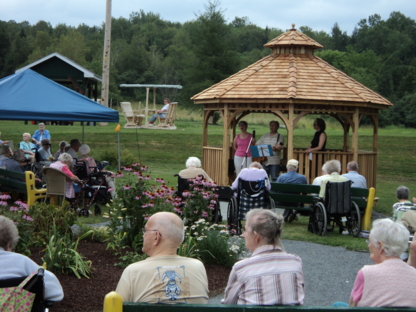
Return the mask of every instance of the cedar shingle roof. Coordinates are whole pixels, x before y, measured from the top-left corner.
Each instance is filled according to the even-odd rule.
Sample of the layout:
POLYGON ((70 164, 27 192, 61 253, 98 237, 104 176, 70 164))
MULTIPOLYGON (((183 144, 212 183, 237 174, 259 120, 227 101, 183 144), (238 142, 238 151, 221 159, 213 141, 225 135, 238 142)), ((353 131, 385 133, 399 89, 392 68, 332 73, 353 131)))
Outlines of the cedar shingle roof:
POLYGON ((291 29, 287 32, 277 37, 264 45, 265 47, 272 48, 276 46, 289 46, 293 45, 302 46, 307 46, 311 47, 315 49, 323 48, 323 46, 304 34, 294 29, 295 24, 292 24, 292 29, 291 29))
POLYGON ((292 29, 264 45, 273 49, 273 54, 267 56, 235 74, 192 97, 196 104, 201 100, 217 100, 223 102, 227 100, 243 100, 247 101, 254 100, 288 100, 330 101, 355 102, 361 106, 365 103, 379 104, 388 106, 393 105, 381 96, 358 82, 313 54, 312 50, 323 47, 305 35, 292 29))

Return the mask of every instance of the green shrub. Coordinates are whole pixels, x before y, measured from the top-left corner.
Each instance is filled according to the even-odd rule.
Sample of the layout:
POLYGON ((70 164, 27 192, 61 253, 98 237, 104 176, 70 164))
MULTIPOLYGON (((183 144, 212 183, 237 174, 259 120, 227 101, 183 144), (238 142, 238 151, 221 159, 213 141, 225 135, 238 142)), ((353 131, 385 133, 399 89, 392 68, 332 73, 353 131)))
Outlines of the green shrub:
POLYGON ((146 254, 140 254, 136 252, 132 251, 128 251, 121 255, 118 252, 118 254, 121 261, 114 265, 123 268, 125 268, 131 264, 137 262, 144 260, 148 257, 147 256, 146 254))
POLYGON ((203 219, 200 219, 187 229, 187 233, 188 237, 194 237, 197 242, 197 249, 193 249, 197 256, 193 257, 200 259, 205 265, 214 264, 218 264, 230 267, 241 257, 241 255, 245 250, 245 245, 243 240, 230 236, 229 232, 226 225, 211 224, 203 219))
POLYGON ((33 225, 33 234, 31 242, 32 245, 41 246, 45 245, 53 233, 53 227, 55 227, 56 231, 59 235, 63 235, 66 233, 71 233, 70 228, 74 223, 76 219, 76 212, 69 208, 69 203, 64 200, 62 207, 57 207, 51 204, 36 202, 29 210, 29 214, 33 220, 32 227, 33 225))
POLYGON ((172 197, 175 188, 168 188, 162 179, 156 179, 157 186, 150 183, 150 176, 145 174, 147 167, 134 164, 130 167, 125 167, 122 173, 117 174, 119 177, 123 176, 126 184, 118 188, 117 193, 118 197, 110 204, 108 204, 109 210, 108 214, 104 214, 103 216, 110 219, 109 226, 109 232, 108 249, 117 249, 116 245, 123 246, 128 246, 136 250, 140 250, 142 243, 142 234, 141 230, 149 217, 156 212, 165 211, 173 212, 172 197))
POLYGON ((77 251, 79 241, 92 234, 92 230, 86 233, 74 242, 68 234, 61 235, 54 226, 53 228, 53 233, 46 248, 45 256, 42 258, 45 268, 55 273, 73 274, 80 278, 82 276, 89 278, 91 271, 91 260, 86 261, 77 251))
MULTIPOLYGON (((102 161, 106 161, 110 162, 113 166, 117 166, 118 164, 118 151, 116 150, 105 149, 99 154, 100 155, 96 158, 102 161)), ((122 166, 126 166, 137 162, 137 158, 127 149, 122 149, 120 152, 120 162, 122 166)))

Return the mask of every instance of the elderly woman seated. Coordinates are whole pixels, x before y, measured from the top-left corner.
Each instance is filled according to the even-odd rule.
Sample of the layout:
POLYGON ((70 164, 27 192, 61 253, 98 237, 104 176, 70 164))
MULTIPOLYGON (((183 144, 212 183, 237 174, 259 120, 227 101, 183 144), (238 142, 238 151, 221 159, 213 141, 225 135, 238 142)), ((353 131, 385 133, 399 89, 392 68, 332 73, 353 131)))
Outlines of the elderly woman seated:
MULTIPOLYGON (((11 156, 11 151, 9 147, 10 146, 4 145, 0 147, 0 168, 12 171, 22 172, 24 171, 19 161, 16 161, 16 159, 12 159, 11 156)), ((29 162, 25 162, 24 164, 29 164, 29 162)), ((22 150, 23 157, 24 159, 24 155, 22 150)), ((16 153, 15 151, 14 156, 16 153)))
MULTIPOLYGON (((14 222, 6 217, 0 215, 0 280, 8 279, 27 276, 38 270, 40 266, 26 256, 13 252, 13 251, 19 239, 19 235, 18 230, 14 222)), ((61 285, 55 275, 49 271, 45 269, 44 282, 45 293, 44 298, 50 301, 59 301, 63 299, 63 290, 61 285)))
POLYGON ((232 184, 232 188, 235 190, 238 190, 238 183, 239 179, 241 179, 245 181, 254 181, 265 180, 265 186, 267 190, 270 190, 271 186, 268 180, 268 176, 267 173, 259 162, 252 162, 249 166, 249 168, 245 168, 241 170, 239 174, 235 180, 232 184))
POLYGON ((60 154, 66 152, 65 147, 68 146, 68 150, 70 149, 69 144, 65 141, 61 141, 59 144, 59 150, 55 153, 54 158, 55 162, 59 158, 60 154))
POLYGON ((200 175, 204 177, 208 182, 213 182, 212 180, 208 175, 201 167, 201 162, 199 158, 195 157, 189 157, 186 162, 186 165, 187 169, 185 169, 179 172, 179 176, 182 178, 187 179, 193 179, 200 175))
POLYGON ((79 178, 70 171, 69 167, 73 160, 72 156, 67 153, 63 153, 59 156, 58 161, 57 161, 51 164, 50 167, 61 171, 67 175, 68 176, 66 186, 66 193, 65 197, 69 199, 71 199, 75 198, 75 194, 73 182, 75 181, 79 181, 79 178))
MULTIPOLYGON (((78 151, 81 155, 79 159, 80 160, 84 160, 86 164, 87 175, 88 174, 92 173, 92 168, 90 167, 95 167, 97 166, 95 161, 94 158, 90 157, 89 155, 90 151, 90 147, 85 144, 80 146, 78 151)), ((114 178, 115 176, 113 172, 109 171, 101 170, 102 173, 106 173, 106 182, 110 189, 110 193, 112 197, 112 198, 116 198, 116 191, 114 178)))
POLYGON ((416 286, 416 269, 401 260, 400 255, 408 249, 409 232, 403 224, 387 219, 379 219, 374 222, 367 242, 370 253, 370 257, 376 264, 365 266, 358 272, 350 298, 350 306, 379 307, 416 307, 415 284, 416 286))
POLYGON ((23 150, 24 150, 26 159, 30 160, 33 163, 35 159, 36 144, 30 142, 31 138, 31 137, 30 133, 24 133, 22 137, 23 137, 23 142, 22 140, 19 144, 19 148, 23 150))
POLYGON ((245 239, 246 248, 252 251, 252 256, 238 262, 234 265, 230 274, 224 297, 222 304, 255 305, 303 305, 305 297, 304 286, 304 277, 302 261, 300 257, 285 252, 280 238, 282 233, 283 223, 283 217, 267 209, 254 209, 247 213, 247 219, 243 236, 245 239))

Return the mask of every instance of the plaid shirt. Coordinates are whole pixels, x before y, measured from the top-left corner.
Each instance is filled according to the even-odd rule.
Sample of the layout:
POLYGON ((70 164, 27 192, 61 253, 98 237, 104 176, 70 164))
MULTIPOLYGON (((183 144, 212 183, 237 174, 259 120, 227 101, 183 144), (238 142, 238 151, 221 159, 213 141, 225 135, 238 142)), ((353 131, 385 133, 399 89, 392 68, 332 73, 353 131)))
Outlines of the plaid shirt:
POLYGON ((271 245, 266 245, 257 248, 253 253, 252 257, 238 262, 234 265, 229 277, 228 283, 222 303, 227 304, 252 305, 303 305, 305 296, 304 289, 304 278, 302 262, 300 257, 282 251, 279 247, 275 247, 271 245))

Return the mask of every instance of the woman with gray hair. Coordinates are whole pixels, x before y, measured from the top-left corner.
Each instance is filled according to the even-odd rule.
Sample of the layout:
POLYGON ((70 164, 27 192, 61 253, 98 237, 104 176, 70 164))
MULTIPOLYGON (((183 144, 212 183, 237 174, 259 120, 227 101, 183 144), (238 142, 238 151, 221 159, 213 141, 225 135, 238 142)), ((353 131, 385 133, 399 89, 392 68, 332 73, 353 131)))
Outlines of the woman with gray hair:
MULTIPOLYGON (((41 267, 26 256, 13 252, 14 249, 19 239, 19 235, 18 230, 13 221, 6 217, 0 215, 0 280, 27 276, 37 271, 41 267)), ((44 278, 45 294, 45 299, 52 301, 59 301, 63 299, 63 290, 61 285, 55 275, 49 271, 45 270, 44 278)))
POLYGON ((195 157, 189 157, 186 162, 186 165, 187 169, 185 169, 179 172, 179 176, 182 178, 187 179, 193 179, 197 177, 199 175, 203 176, 208 182, 213 182, 211 178, 209 176, 201 167, 201 162, 199 158, 195 157))
MULTIPOLYGON (((78 151, 81 155, 80 159, 78 160, 85 161, 87 174, 93 173, 92 172, 91 168, 97 166, 94 158, 89 156, 90 151, 90 147, 88 145, 84 144, 80 146, 78 151)), ((116 198, 116 190, 115 183, 114 179, 115 175, 113 172, 109 171, 101 170, 102 173, 107 174, 106 177, 106 182, 110 189, 110 193, 113 199, 116 198)))
POLYGON ((73 183, 75 181, 79 181, 79 178, 70 171, 68 166, 72 163, 73 159, 71 155, 67 153, 63 153, 59 156, 58 160, 50 165, 50 168, 54 168, 61 171, 67 175, 68 176, 66 186, 66 198, 70 199, 75 198, 75 193, 73 183))
POLYGON ((246 248, 253 252, 251 257, 238 262, 234 265, 230 274, 224 297, 222 304, 257 305, 303 305, 305 296, 304 289, 304 280, 303 267, 301 258, 295 255, 286 253, 280 239, 283 226, 283 217, 274 213, 273 211, 265 209, 254 209, 247 213, 247 220, 243 237, 245 238, 246 248))
POLYGON ((416 307, 415 284, 416 286, 416 269, 407 264, 400 259, 400 255, 408 249, 409 232, 403 224, 387 219, 379 219, 374 222, 367 242, 370 253, 370 257, 376 264, 365 266, 358 272, 350 298, 350 306, 379 307, 416 307))

